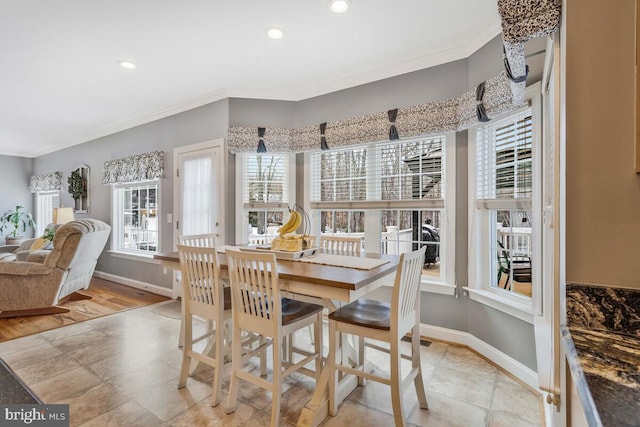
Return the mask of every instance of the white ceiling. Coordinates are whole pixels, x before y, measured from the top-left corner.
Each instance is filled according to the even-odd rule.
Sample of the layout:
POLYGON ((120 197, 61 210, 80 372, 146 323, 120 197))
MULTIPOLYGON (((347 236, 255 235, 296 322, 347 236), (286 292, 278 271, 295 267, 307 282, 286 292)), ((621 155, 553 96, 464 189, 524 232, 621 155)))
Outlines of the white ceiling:
POLYGON ((496 0, 352 0, 352 7, 342 16, 330 12, 327 0, 184 0, 180 1, 136 0, 0 0, 0 50, 3 60, 0 69, 0 154, 33 157, 71 146, 227 97, 299 100, 467 57, 501 32, 496 0), (285 37, 277 41, 266 38, 264 30, 272 25, 283 29, 285 37), (128 60, 137 64, 137 70, 126 70, 118 66, 117 60, 128 60))

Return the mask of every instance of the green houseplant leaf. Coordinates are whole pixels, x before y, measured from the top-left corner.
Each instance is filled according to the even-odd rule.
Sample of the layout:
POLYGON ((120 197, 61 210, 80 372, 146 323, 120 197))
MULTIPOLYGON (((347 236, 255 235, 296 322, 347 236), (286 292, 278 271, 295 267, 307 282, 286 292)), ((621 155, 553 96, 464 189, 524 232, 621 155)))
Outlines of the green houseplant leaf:
POLYGON ((42 237, 45 241, 52 242, 54 237, 55 237, 56 229, 54 228, 46 228, 42 237))
POLYGON ((75 200, 86 196, 86 187, 85 182, 81 174, 79 169, 75 169, 77 170, 72 171, 70 175, 67 180, 68 184, 69 193, 72 197, 75 200))
POLYGON ((8 227, 12 227, 12 231, 9 235, 16 238, 20 232, 26 232, 27 226, 35 228, 35 223, 31 213, 24 211, 24 206, 17 205, 15 209, 5 212, 0 218, 0 232, 4 232, 8 227))

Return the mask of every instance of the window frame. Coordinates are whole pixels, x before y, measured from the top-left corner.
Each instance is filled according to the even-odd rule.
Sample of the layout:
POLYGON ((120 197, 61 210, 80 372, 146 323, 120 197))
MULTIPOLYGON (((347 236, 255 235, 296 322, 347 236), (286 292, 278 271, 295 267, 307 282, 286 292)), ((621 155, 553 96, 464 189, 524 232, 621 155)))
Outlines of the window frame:
MULTIPOLYGON (((490 226, 480 226, 487 221, 486 216, 497 207, 479 208, 476 203, 477 189, 477 166, 476 162, 477 148, 476 144, 478 131, 486 126, 493 126, 492 122, 477 125, 469 129, 468 138, 468 160, 469 169, 468 182, 468 231, 469 247, 468 270, 468 286, 463 289, 468 292, 471 299, 511 315, 529 323, 533 323, 534 308, 541 297, 542 287, 541 281, 543 257, 541 252, 542 238, 542 217, 541 213, 543 185, 542 180, 543 173, 542 156, 542 133, 541 124, 542 116, 540 83, 527 87, 525 100, 529 105, 522 108, 531 108, 532 121, 531 168, 532 191, 530 207, 520 206, 517 210, 531 210, 531 252, 535 261, 532 265, 532 296, 530 297, 494 288, 488 275, 495 273, 491 268, 491 258, 494 254, 486 249, 491 233, 490 226)), ((520 113, 522 109, 497 117, 495 120, 501 120, 520 113)), ((512 202, 517 199, 507 199, 504 210, 511 210, 516 203, 512 202)))
POLYGON ((249 243, 249 235, 248 228, 250 211, 269 212, 281 212, 285 221, 288 217, 288 208, 296 204, 296 153, 290 152, 270 152, 264 153, 266 155, 280 155, 285 156, 286 172, 287 176, 285 183, 287 190, 285 199, 280 202, 252 202, 244 200, 246 187, 248 183, 244 178, 248 159, 252 156, 263 154, 263 153, 248 152, 240 152, 235 154, 236 176, 236 228, 235 238, 236 244, 245 244, 249 243))
MULTIPOLYGON (((440 241, 440 252, 447 254, 440 262, 440 277, 421 275, 421 291, 449 295, 455 295, 456 291, 455 266, 455 256, 456 166, 455 132, 447 132, 442 134, 443 141, 444 161, 442 165, 442 172, 444 176, 444 188, 441 199, 430 199, 435 201, 443 200, 443 206, 433 206, 425 199, 428 203, 421 207, 420 211, 435 210, 440 210, 442 234, 447 237, 440 241)), ((415 201, 401 200, 371 200, 353 201, 353 207, 346 208, 337 206, 346 204, 342 202, 327 202, 324 209, 317 208, 318 204, 324 202, 312 201, 309 196, 305 201, 305 210, 310 213, 312 228, 312 235, 320 233, 320 210, 336 210, 342 211, 349 210, 365 211, 365 229, 364 252, 379 252, 381 229, 381 210, 407 210, 415 201), (394 204, 398 206, 389 207, 394 204)), ((313 153, 308 152, 304 154, 304 176, 305 194, 313 195, 312 169, 313 153)), ((370 162, 367 167, 367 181, 377 176, 381 179, 381 171, 376 171, 377 163, 370 162)), ((369 150, 373 157, 377 156, 380 150, 379 145, 395 141, 382 141, 378 143, 371 143, 363 146, 369 150)), ((405 142, 436 137, 437 135, 407 139, 399 142, 405 142)), ((352 148, 363 148, 362 144, 352 148)), ((370 182, 366 185, 370 189, 370 182)), ((387 285, 392 287, 392 282, 387 285)))
POLYGON ((160 252, 160 246, 162 239, 162 230, 160 218, 162 214, 161 209, 162 204, 161 199, 162 188, 161 179, 155 179, 141 182, 115 184, 111 185, 111 248, 109 252, 116 256, 135 259, 143 258, 152 260, 154 255, 160 252), (158 225, 156 247, 154 251, 134 249, 129 249, 121 247, 121 235, 124 231, 123 216, 121 210, 122 209, 119 193, 124 189, 141 186, 151 186, 156 185, 156 216, 158 225))

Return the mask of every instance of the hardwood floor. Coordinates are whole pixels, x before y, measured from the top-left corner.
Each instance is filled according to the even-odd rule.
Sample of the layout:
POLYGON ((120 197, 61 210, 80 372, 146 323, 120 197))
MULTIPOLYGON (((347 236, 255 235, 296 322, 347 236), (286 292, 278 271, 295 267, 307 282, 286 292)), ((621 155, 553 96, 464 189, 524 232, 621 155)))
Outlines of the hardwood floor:
POLYGON ((0 319, 0 342, 38 333, 48 330, 138 307, 144 306, 167 300, 169 298, 94 277, 89 288, 80 293, 93 297, 90 299, 64 302, 61 306, 70 310, 68 313, 8 318, 0 319))

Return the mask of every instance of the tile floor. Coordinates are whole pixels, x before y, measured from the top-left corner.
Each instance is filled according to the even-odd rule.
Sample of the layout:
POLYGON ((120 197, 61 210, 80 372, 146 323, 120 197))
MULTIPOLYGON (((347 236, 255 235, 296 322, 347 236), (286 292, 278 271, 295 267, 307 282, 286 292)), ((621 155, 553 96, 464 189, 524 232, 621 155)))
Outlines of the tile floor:
MULTIPOLYGON (((176 388, 182 352, 177 348, 180 321, 151 312, 155 306, 147 306, 0 344, 0 355, 45 403, 70 403, 71 426, 264 426, 269 424, 271 394, 246 383, 242 383, 237 411, 229 415, 224 414, 224 402, 214 409, 209 403, 212 368, 204 369, 188 380, 187 387, 180 390, 176 388)), ((541 426, 541 398, 469 350, 437 342, 421 349, 423 372, 430 410, 420 410, 414 390, 409 388, 404 396, 404 405, 410 426, 541 426)), ((388 427, 394 425, 388 387, 369 381, 366 386, 357 388, 342 405, 337 416, 326 419, 322 425, 329 427, 340 426, 388 427)), ((281 426, 293 426, 314 390, 314 379, 294 374, 285 380, 282 402, 281 426)), ((374 369, 384 372, 386 356, 372 351, 370 360, 374 369)), ((299 337, 301 342, 308 338, 308 332, 304 329, 299 337)), ((223 400, 228 388, 228 377, 223 383, 223 400)))

